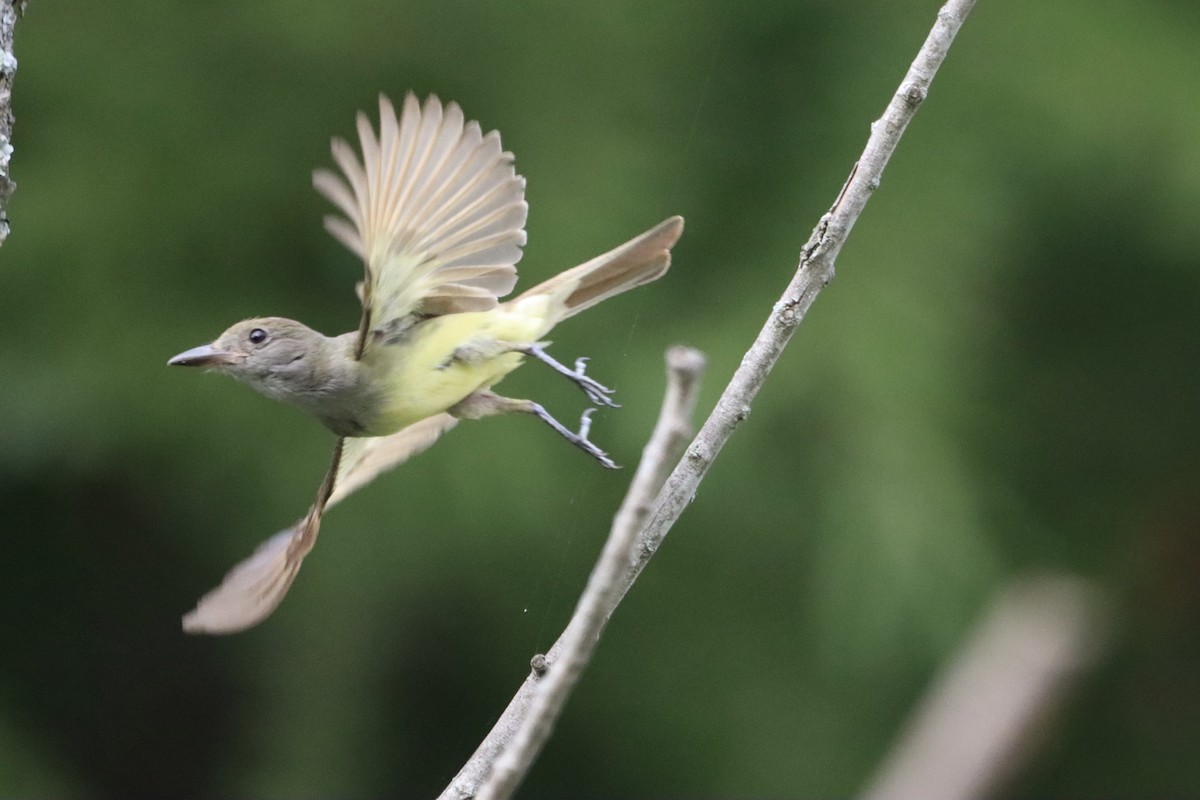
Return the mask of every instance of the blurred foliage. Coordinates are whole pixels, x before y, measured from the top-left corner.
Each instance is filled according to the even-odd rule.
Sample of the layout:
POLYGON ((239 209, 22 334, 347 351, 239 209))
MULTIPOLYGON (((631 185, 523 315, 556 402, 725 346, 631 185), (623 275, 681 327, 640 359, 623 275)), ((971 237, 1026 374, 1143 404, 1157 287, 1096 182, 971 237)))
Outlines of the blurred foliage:
MULTIPOLYGON (((831 201, 934 18, 936 2, 561 3, 371 2, 34 2, 17 30, 14 232, 0 255, 0 794, 7 796, 413 796, 434 794, 451 778, 570 613, 630 473, 608 474, 524 418, 470 423, 330 514, 320 546, 280 611, 259 629, 226 639, 184 637, 178 616, 264 538, 302 514, 325 467, 331 436, 310 421, 225 379, 164 368, 165 359, 251 314, 286 314, 333 333, 356 325, 355 261, 324 234, 309 174, 377 93, 435 92, 503 135, 530 187, 526 282, 586 259, 676 212, 689 219, 671 274, 554 332, 560 359, 586 353, 625 408, 598 415, 594 438, 632 465, 658 411, 664 348, 680 341, 706 350, 711 364, 702 410, 710 407, 790 275, 802 242, 831 201)), ((982 1, 967 25, 839 261, 839 271, 680 524, 619 613, 525 793, 531 796, 848 796, 865 782, 915 700, 999 585, 1015 574, 1063 569, 1094 579, 1120 608, 1115 649, 1069 703, 1015 792, 1024 796, 1179 796, 1200 794, 1200 543, 1200 268, 1200 21, 1194 3, 1102 0, 1087 5, 982 1)), ((504 384, 570 417, 581 401, 573 388, 533 365, 504 384)))

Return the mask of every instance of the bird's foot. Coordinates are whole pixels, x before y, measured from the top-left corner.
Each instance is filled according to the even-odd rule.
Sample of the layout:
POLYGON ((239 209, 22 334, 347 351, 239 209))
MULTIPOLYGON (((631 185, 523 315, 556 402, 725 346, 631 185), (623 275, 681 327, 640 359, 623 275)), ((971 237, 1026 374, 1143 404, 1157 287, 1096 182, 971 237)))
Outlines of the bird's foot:
POLYGON ((615 391, 600 383, 585 373, 588 357, 580 357, 576 361, 573 369, 567 367, 552 357, 538 343, 521 348, 520 352, 535 357, 575 383, 587 396, 594 405, 615 408, 621 407, 609 397, 615 391))
POLYGON ((610 469, 616 469, 620 468, 606 453, 598 448, 588 437, 592 421, 591 416, 595 409, 590 407, 584 411, 581 417, 578 433, 570 430, 560 423, 539 404, 531 403, 529 410, 553 428, 562 436, 574 445, 595 458, 604 467, 610 469))

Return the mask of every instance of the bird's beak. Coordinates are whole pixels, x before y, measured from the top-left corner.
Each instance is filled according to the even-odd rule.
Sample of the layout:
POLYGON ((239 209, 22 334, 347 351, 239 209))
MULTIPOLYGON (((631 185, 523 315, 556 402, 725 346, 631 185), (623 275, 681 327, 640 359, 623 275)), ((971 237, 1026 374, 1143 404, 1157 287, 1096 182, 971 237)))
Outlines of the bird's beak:
POLYGON ((226 352, 215 348, 210 343, 190 349, 171 358, 166 364, 177 366, 222 366, 234 364, 241 360, 238 354, 226 352))

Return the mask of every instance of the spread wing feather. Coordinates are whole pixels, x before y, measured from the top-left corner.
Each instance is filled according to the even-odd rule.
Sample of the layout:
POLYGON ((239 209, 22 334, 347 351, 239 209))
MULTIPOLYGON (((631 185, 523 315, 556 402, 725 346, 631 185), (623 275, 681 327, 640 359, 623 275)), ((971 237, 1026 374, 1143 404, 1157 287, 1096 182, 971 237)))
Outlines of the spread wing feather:
POLYGON ((335 448, 333 461, 307 514, 293 526, 276 534, 259 546, 252 556, 235 566, 225 577, 220 585, 200 599, 195 609, 183 618, 183 629, 190 633, 223 634, 244 630, 262 621, 278 606, 290 587, 304 559, 314 546, 324 512, 329 508, 379 475, 427 449, 439 436, 457 423, 457 419, 447 414, 438 414, 385 437, 340 439, 335 448))
POLYGON ((356 119, 362 159, 343 139, 332 140, 331 153, 342 175, 324 169, 314 172, 314 187, 345 215, 326 218, 326 230, 365 261, 359 351, 369 345, 368 330, 387 328, 390 323, 409 314, 443 314, 490 309, 513 288, 525 235, 524 179, 516 175, 511 154, 502 150, 498 133, 483 134, 477 122, 466 122, 460 108, 454 102, 444 106, 432 95, 421 105, 413 94, 407 94, 399 118, 388 98, 380 96, 380 123, 378 137, 364 113, 356 119))

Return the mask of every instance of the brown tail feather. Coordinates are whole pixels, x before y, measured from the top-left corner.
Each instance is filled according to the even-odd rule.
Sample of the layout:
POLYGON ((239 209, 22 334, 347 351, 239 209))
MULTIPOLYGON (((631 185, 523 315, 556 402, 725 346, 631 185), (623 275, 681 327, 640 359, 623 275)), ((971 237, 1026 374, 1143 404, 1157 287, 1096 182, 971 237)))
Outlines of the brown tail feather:
POLYGON ((670 250, 682 233, 683 217, 673 216, 646 232, 608 252, 556 276, 526 291, 512 302, 518 302, 527 297, 568 292, 563 300, 565 311, 562 318, 570 317, 610 297, 659 278, 666 272, 670 264, 670 250))

